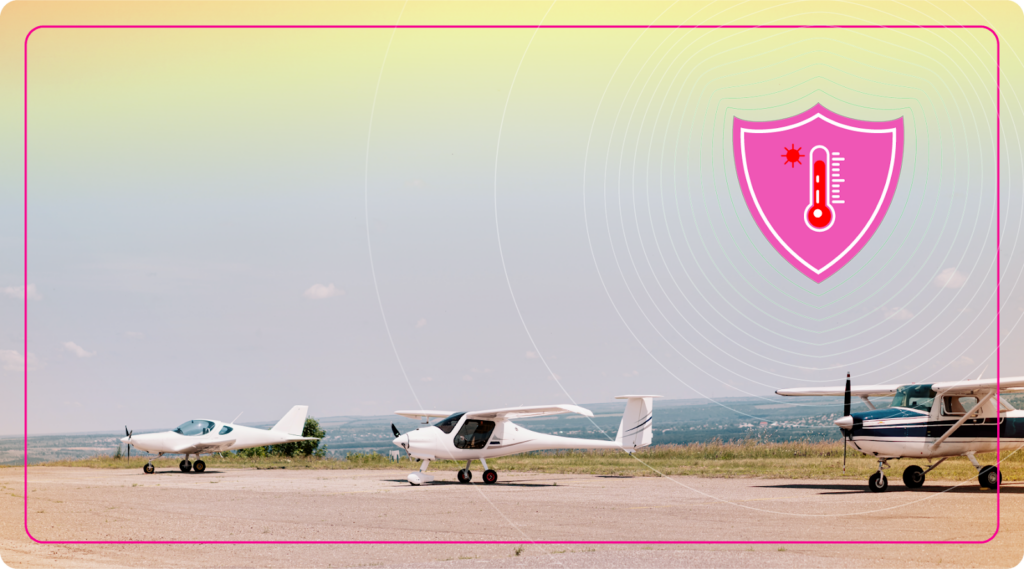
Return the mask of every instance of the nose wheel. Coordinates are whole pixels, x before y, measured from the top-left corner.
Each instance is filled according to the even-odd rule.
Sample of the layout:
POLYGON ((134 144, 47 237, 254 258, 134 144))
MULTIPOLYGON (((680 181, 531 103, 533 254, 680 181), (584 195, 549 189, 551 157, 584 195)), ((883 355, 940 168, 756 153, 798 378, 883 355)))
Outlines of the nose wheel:
POLYGON ((457 474, 457 478, 460 483, 469 483, 472 478, 472 473, 467 469, 461 469, 457 474))
POLYGON ((191 471, 192 467, 193 466, 191 462, 187 460, 182 460, 179 465, 180 470, 184 473, 187 472, 191 471))
POLYGON ((147 463, 143 468, 145 474, 151 474, 155 472, 155 467, 151 464, 153 463, 147 463))

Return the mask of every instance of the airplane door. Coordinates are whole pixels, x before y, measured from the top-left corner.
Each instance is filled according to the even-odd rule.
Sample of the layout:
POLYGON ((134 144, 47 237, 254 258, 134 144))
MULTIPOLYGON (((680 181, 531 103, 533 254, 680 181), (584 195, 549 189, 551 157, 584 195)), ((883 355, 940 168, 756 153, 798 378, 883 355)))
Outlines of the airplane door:
POLYGON ((471 419, 467 419, 456 435, 454 441, 456 448, 470 450, 484 449, 495 428, 495 422, 491 421, 486 421, 471 419))

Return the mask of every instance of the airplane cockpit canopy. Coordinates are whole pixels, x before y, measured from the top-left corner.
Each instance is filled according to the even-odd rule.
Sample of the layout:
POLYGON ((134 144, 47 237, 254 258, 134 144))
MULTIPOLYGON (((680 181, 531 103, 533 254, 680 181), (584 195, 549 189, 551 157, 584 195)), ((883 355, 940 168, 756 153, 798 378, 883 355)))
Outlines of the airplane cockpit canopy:
POLYGON ((442 420, 434 425, 436 427, 446 434, 450 434, 459 421, 466 412, 457 412, 442 420))
POLYGON ((898 407, 929 412, 932 407, 936 393, 932 388, 932 384, 924 384, 922 385, 906 385, 898 388, 891 404, 892 409, 898 407))
POLYGON ((191 420, 177 427, 173 432, 186 436, 198 436, 207 434, 211 432, 215 426, 214 422, 206 420, 191 420))

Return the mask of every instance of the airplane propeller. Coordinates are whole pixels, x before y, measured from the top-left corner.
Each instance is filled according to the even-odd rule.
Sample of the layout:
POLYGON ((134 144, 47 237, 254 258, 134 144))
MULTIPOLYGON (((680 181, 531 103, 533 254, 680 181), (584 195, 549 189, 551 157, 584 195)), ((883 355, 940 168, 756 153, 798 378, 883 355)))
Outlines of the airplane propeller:
MULTIPOLYGON (((844 417, 850 416, 851 410, 851 385, 850 374, 848 371, 845 388, 844 397, 844 417)), ((846 469, 847 455, 847 443, 850 435, 844 429, 843 433, 844 441, 844 451, 843 472, 845 473, 846 469)))
POLYGON ((131 438, 133 431, 128 430, 127 426, 125 426, 126 436, 128 437, 127 450, 127 460, 130 465, 131 438))
POLYGON ((392 431, 395 437, 396 438, 400 436, 401 434, 400 432, 392 422, 391 427, 392 431))

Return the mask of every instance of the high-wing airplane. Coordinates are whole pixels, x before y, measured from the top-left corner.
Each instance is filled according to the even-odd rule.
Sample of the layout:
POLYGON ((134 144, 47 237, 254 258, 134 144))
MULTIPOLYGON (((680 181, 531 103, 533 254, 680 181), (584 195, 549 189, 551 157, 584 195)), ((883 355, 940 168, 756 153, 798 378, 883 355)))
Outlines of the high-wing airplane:
MULTIPOLYGON (((320 439, 301 436, 307 415, 308 406, 296 405, 270 430, 242 426, 213 420, 199 419, 188 421, 171 431, 134 435, 126 428, 126 436, 121 441, 142 450, 162 456, 166 454, 184 454, 185 458, 178 466, 183 473, 194 469, 198 473, 205 472, 206 464, 199 457, 204 454, 301 441, 320 439), (189 456, 195 454, 197 459, 194 464, 189 461, 189 456)), ((151 461, 142 468, 147 475, 153 473, 155 469, 151 461)))
POLYGON ((394 444, 406 450, 410 456, 423 460, 419 471, 409 474, 408 480, 413 486, 433 481, 433 476, 426 473, 430 460, 466 460, 466 468, 459 471, 457 477, 460 483, 469 483, 473 475, 469 469, 473 460, 479 460, 484 468, 483 479, 487 485, 497 482, 497 472, 487 467, 486 459, 539 450, 570 449, 618 449, 631 453, 637 449, 650 445, 652 437, 652 400, 662 396, 652 395, 629 395, 616 397, 628 401, 614 442, 564 437, 533 432, 511 421, 517 419, 567 413, 574 413, 593 418, 592 411, 573 405, 554 405, 510 408, 463 412, 418 410, 396 411, 398 415, 413 418, 422 418, 426 424, 430 418, 444 417, 438 423, 403 434, 392 424, 394 444))
POLYGON ((887 460, 903 458, 926 458, 929 463, 927 470, 912 464, 904 470, 902 478, 907 488, 920 488, 924 483, 926 475, 950 456, 967 456, 979 473, 979 483, 984 488, 996 488, 1001 482, 1001 474, 997 466, 979 464, 974 453, 996 452, 998 431, 998 444, 1003 452, 1024 447, 1024 411, 1018 410, 1000 397, 1000 393, 1024 392, 1024 377, 1001 378, 997 385, 997 379, 982 379, 926 384, 876 385, 852 387, 848 374, 845 387, 780 389, 777 394, 787 396, 844 396, 844 415, 834 423, 842 430, 844 437, 844 468, 846 441, 862 453, 878 457, 878 472, 869 477, 869 489, 874 492, 884 492, 889 485, 883 470, 889 467, 887 460), (869 407, 869 411, 851 413, 851 396, 859 396, 869 407), (869 397, 893 396, 890 408, 876 409, 869 397))

